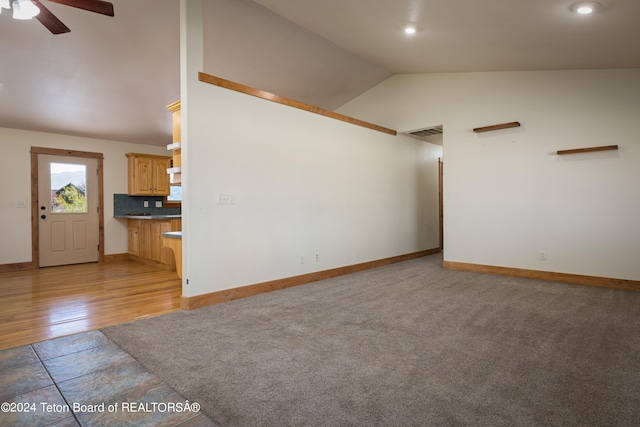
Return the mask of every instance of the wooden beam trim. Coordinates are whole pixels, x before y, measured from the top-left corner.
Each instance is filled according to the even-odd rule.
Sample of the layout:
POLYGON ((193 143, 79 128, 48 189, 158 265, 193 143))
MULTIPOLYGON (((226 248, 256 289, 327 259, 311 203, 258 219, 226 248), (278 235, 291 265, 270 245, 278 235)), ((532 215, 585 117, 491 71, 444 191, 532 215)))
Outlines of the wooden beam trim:
POLYGON ((383 259, 342 267, 310 273, 302 275, 244 286, 191 297, 181 296, 181 308, 184 310, 190 310, 260 294, 327 279, 358 272, 391 264, 434 254, 441 252, 439 248, 436 248, 417 252, 383 259))
POLYGON ((398 135, 395 130, 387 128, 357 119, 315 106, 247 86, 201 72, 198 75, 199 81, 207 83, 253 96, 306 111, 367 128, 392 135, 398 135))
POLYGON ((551 281, 601 287, 611 288, 635 291, 640 291, 640 281, 592 276, 534 270, 475 264, 447 261, 443 261, 443 268, 456 270, 501 275, 551 281))
POLYGON ((558 150, 556 155, 561 155, 581 153, 591 152, 604 151, 614 150, 618 150, 618 145, 610 145, 608 146, 604 146, 584 148, 564 150, 558 150))
POLYGON ((494 125, 476 128, 472 129, 475 133, 479 133, 498 130, 510 128, 519 127, 521 126, 519 122, 515 121, 517 122, 512 122, 494 125))

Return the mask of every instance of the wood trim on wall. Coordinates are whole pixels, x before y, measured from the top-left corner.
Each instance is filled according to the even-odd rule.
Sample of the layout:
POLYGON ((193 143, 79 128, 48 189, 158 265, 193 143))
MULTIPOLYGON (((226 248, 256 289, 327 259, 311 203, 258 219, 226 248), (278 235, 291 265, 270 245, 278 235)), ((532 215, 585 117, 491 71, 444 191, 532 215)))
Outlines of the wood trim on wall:
POLYGON ((338 120, 364 127, 392 135, 398 135, 395 130, 370 123, 315 106, 257 89, 238 83, 200 72, 198 76, 199 81, 211 84, 274 102, 318 114, 338 120))
POLYGON ((21 263, 5 264, 0 265, 0 273, 9 272, 21 271, 34 269, 33 262, 25 262, 21 263))
POLYGON ((379 267, 416 258, 432 255, 440 252, 440 248, 436 248, 413 253, 347 266, 281 279, 235 288, 215 292, 191 297, 182 296, 181 301, 181 309, 186 310, 190 310, 260 294, 331 278, 379 267))
POLYGON ((603 146, 583 148, 576 149, 560 150, 557 151, 557 155, 575 154, 580 153, 594 152, 601 151, 618 150, 618 145, 610 145, 608 146, 603 146))
POLYGON ((515 121, 515 122, 504 123, 495 125, 481 127, 475 128, 474 127, 473 132, 478 133, 480 133, 492 131, 518 127, 522 126, 519 122, 515 121))
POLYGON ((172 256, 172 265, 160 263, 161 262, 129 254, 129 260, 135 262, 151 266, 160 270, 169 271, 176 271, 175 263, 173 262, 174 258, 172 256))
POLYGON ((122 262, 131 261, 131 256, 127 253, 121 253, 117 254, 108 254, 104 255, 104 262, 107 263, 118 263, 122 262))
POLYGON ((623 279, 619 279, 563 273, 524 269, 494 266, 448 261, 443 261, 443 268, 465 271, 501 275, 551 281, 593 286, 620 289, 636 291, 640 291, 640 281, 623 279))
POLYGON ((41 154, 65 156, 78 157, 93 158, 97 159, 98 165, 98 190, 99 230, 99 241, 98 262, 104 262, 105 258, 104 251, 104 199, 103 176, 103 161, 104 157, 102 153, 42 147, 36 147, 32 146, 30 151, 31 155, 31 194, 32 258, 31 264, 33 269, 39 268, 39 223, 38 202, 37 198, 38 194, 38 155, 41 154))
POLYGON ((31 262, 33 270, 39 268, 39 237, 38 206, 38 150, 34 151, 35 147, 31 147, 30 168, 31 166, 31 214, 32 258, 31 262))

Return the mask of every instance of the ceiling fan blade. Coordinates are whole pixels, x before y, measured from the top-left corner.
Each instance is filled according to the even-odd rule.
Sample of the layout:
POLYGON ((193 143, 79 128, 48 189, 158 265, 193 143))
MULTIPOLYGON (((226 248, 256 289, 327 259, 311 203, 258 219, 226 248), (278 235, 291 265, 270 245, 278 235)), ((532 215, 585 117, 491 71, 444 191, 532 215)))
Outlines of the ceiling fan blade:
POLYGON ((109 16, 114 16, 114 9, 112 3, 106 1, 100 0, 49 0, 49 1, 85 10, 109 16))
POLYGON ((70 29, 64 24, 48 9, 38 0, 32 0, 35 5, 40 9, 40 13, 34 17, 41 23, 53 34, 60 34, 70 32, 70 29))

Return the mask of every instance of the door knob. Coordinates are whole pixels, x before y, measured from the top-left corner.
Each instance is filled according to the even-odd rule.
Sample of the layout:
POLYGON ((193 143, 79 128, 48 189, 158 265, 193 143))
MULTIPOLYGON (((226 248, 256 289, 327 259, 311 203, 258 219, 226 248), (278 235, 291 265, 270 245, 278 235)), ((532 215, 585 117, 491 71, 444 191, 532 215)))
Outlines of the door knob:
POLYGON ((46 215, 42 214, 44 215, 40 215, 42 216, 39 218, 44 219, 46 218, 46 215))

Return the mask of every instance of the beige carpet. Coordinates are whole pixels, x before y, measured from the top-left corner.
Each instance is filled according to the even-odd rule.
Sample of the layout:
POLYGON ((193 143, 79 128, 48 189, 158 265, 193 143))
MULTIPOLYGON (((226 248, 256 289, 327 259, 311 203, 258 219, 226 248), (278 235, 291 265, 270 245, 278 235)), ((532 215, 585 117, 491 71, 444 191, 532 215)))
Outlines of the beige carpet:
POLYGON ((446 270, 440 269, 441 255, 437 255, 188 312, 178 312, 104 329, 104 333, 190 401, 201 403, 203 412, 222 426, 437 426, 441 425, 542 426, 637 425, 640 419, 640 293, 446 270))

